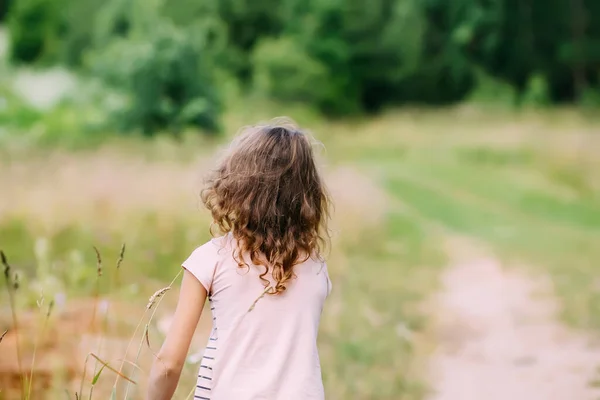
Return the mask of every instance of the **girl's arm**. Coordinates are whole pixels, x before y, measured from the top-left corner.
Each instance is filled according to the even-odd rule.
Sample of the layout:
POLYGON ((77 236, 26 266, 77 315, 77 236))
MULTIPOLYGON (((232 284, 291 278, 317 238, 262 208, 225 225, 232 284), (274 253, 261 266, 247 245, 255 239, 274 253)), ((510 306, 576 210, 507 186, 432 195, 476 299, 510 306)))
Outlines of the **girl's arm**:
POLYGON ((187 354, 207 296, 207 292, 203 285, 188 271, 184 269, 184 276, 182 282, 180 294, 175 314, 164 343, 158 354, 157 358, 153 364, 150 376, 147 400, 170 400, 175 392, 187 354))

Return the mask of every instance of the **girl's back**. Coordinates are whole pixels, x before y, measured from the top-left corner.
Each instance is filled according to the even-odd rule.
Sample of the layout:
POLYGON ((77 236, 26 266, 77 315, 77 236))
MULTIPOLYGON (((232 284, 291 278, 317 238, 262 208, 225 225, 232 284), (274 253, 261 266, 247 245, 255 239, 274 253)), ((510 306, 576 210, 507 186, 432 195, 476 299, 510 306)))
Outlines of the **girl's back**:
POLYGON ((195 250, 183 264, 185 271, 179 300, 172 325, 152 370, 148 398, 158 400, 170 399, 176 387, 191 340, 206 299, 210 302, 213 319, 213 329, 203 357, 194 398, 202 400, 311 400, 324 398, 317 344, 317 337, 320 315, 331 285, 321 251, 325 241, 329 201, 316 166, 309 136, 288 123, 250 127, 235 140, 207 183, 202 195, 203 202, 211 214, 220 236, 195 250))
POLYGON ((213 328, 202 359, 195 395, 196 399, 234 399, 238 400, 265 399, 307 400, 324 398, 320 367, 316 341, 320 317, 324 302, 331 288, 325 264, 317 260, 310 259, 294 267, 296 278, 283 294, 276 296, 263 295, 265 288, 258 277, 265 267, 252 265, 242 270, 232 256, 236 241, 229 235, 211 241, 195 250, 183 266, 195 276, 207 290, 213 319, 213 328))

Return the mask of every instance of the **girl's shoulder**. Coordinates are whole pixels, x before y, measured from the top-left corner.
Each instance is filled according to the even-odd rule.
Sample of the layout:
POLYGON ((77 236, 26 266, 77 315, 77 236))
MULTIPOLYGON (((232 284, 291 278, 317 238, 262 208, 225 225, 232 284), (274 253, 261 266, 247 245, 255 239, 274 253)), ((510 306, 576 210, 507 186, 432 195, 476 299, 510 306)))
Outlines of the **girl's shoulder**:
POLYGON ((192 273, 206 289, 210 293, 215 272, 219 264, 221 264, 226 254, 230 254, 228 249, 231 245, 228 235, 220 237, 214 238, 210 240, 193 250, 186 260, 182 263, 182 267, 192 273))
POLYGON ((197 254, 209 255, 212 254, 216 255, 220 254, 223 250, 228 249, 232 249, 232 238, 230 234, 212 238, 203 244, 197 247, 192 251, 192 255, 197 254))

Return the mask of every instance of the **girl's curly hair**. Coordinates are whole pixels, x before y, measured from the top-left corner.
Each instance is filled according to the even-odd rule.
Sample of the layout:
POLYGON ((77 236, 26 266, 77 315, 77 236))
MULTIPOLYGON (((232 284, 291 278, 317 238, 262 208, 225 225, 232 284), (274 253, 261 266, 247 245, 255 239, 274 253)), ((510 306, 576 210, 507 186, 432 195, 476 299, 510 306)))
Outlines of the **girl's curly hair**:
POLYGON ((202 194, 203 203, 210 211, 218 230, 223 234, 230 233, 237 242, 233 256, 240 267, 250 267, 243 257, 248 254, 253 265, 262 265, 266 269, 259 275, 268 294, 281 294, 294 275, 293 267, 311 257, 320 258, 328 237, 327 224, 329 217, 329 198, 324 184, 317 170, 310 136, 292 123, 286 121, 269 125, 261 125, 245 128, 228 149, 224 158, 208 180, 202 194), (273 275, 273 286, 266 277, 269 272, 273 275))

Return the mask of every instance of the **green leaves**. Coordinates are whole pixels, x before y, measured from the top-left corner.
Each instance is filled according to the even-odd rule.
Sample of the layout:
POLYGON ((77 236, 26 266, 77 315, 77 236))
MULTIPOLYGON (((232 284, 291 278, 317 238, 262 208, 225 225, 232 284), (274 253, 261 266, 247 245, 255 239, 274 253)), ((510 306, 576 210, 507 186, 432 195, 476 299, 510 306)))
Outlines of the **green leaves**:
POLYGON ((100 369, 94 376, 92 380, 91 384, 94 385, 96 384, 101 374, 106 366, 107 365, 103 365, 100 369))
POLYGON ((212 78, 210 63, 206 62, 204 50, 190 33, 160 18, 152 28, 141 35, 133 33, 124 38, 113 40, 108 47, 95 53, 91 59, 91 70, 106 83, 122 93, 128 100, 126 105, 113 114, 115 125, 125 131, 140 129, 146 134, 150 135, 158 131, 167 130, 176 132, 187 126, 193 126, 211 132, 219 130, 218 120, 221 110, 217 88, 212 78))
POLYGON ((221 108, 218 94, 220 87, 233 78, 238 80, 242 88, 279 100, 305 103, 327 114, 354 114, 363 110, 376 111, 389 104, 421 103, 430 104, 451 103, 479 96, 488 89, 478 87, 481 71, 493 81, 504 82, 515 90, 517 104, 575 100, 600 86, 597 64, 600 56, 600 3, 590 0, 351 0, 111 0, 103 3, 93 0, 13 0, 7 20, 12 40, 10 51, 13 60, 26 63, 62 63, 75 67, 88 67, 125 98, 126 105, 113 115, 114 125, 122 130, 141 130, 148 134, 161 130, 178 131, 189 125, 216 132, 221 108), (542 78, 545 82, 543 90, 538 90, 542 78), (217 83, 213 71, 219 71, 217 83))

